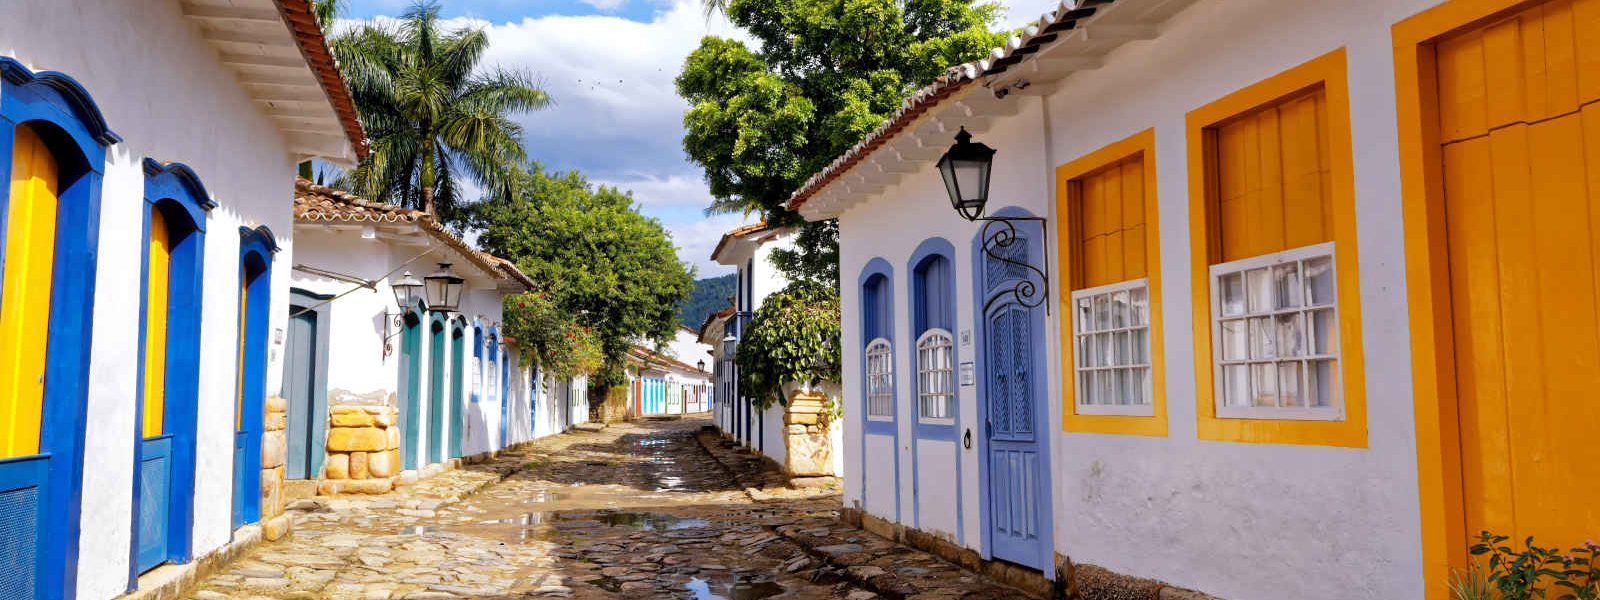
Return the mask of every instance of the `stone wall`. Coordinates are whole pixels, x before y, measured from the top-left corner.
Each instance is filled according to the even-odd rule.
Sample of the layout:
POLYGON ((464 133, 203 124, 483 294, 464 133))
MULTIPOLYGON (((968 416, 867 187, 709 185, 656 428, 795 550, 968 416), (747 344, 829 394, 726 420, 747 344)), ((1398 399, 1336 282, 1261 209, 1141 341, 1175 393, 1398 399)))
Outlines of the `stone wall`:
POLYGON ((264 424, 261 445, 262 459, 260 511, 263 535, 269 541, 280 539, 289 532, 292 521, 284 514, 286 505, 284 486, 287 443, 285 430, 287 422, 287 402, 284 398, 274 395, 266 398, 264 404, 264 424))
POLYGON ((625 385, 608 388, 590 387, 590 420, 595 422, 608 423, 617 423, 625 421, 629 418, 630 398, 629 387, 625 385), (595 397, 601 398, 600 402, 594 402, 595 397), (595 391, 603 391, 597 395, 595 391))
POLYGON ((364 406, 335 406, 330 408, 326 446, 326 456, 317 490, 320 495, 347 493, 380 494, 390 492, 400 471, 400 435, 396 408, 385 405, 364 406))
POLYGON ((834 476, 830 430, 831 417, 827 410, 827 396, 814 392, 794 392, 784 413, 785 434, 784 439, 786 455, 785 470, 791 477, 834 476))

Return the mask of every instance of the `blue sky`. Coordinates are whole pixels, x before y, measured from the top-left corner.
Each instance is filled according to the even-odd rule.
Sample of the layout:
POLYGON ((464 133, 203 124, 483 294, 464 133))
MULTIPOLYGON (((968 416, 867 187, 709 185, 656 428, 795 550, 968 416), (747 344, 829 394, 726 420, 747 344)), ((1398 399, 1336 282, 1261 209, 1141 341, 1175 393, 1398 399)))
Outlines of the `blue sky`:
MULTIPOLYGON (((672 233, 681 260, 696 267, 700 278, 732 271, 709 261, 709 254, 722 232, 755 219, 741 215, 704 216, 702 209, 710 202, 700 169, 686 160, 681 147, 682 115, 687 106, 674 92, 673 80, 686 57, 705 35, 744 37, 720 15, 706 16, 698 0, 444 0, 442 8, 449 27, 478 26, 488 31, 491 43, 484 65, 520 69, 533 73, 555 100, 554 107, 521 116, 528 153, 552 170, 578 169, 593 181, 632 190, 644 213, 660 219, 672 233)), ((343 18, 357 20, 399 16, 411 5, 411 0, 348 0, 343 18)), ((1005 26, 1020 25, 1056 3, 1050 0, 1005 0, 1019 16, 1007 18, 1005 26)))

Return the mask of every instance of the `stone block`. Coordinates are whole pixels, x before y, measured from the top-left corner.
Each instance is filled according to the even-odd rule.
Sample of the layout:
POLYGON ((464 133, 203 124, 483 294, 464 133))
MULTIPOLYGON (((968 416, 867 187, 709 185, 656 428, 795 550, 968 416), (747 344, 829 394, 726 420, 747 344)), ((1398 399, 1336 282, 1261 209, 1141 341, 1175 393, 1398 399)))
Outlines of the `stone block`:
POLYGON ((330 422, 332 427, 357 427, 359 428, 370 427, 375 424, 372 416, 362 411, 350 412, 336 413, 331 416, 330 422))
POLYGON ((391 453, 387 451, 367 453, 366 468, 369 477, 380 478, 386 478, 394 475, 393 466, 395 463, 390 461, 391 453))
POLYGON ((400 433, 399 428, 392 427, 385 430, 373 430, 376 431, 386 431, 387 439, 386 444, 378 448, 372 448, 372 450, 392 449, 396 449, 400 447, 400 433))
POLYGON ((351 407, 374 416, 388 414, 390 407, 384 406, 378 406, 351 407))
POLYGON ((815 424, 819 422, 821 416, 817 413, 799 413, 791 412, 785 414, 785 423, 790 424, 815 424))
POLYGON ((262 524, 262 534, 265 539, 269 541, 276 541, 282 538, 290 532, 292 527, 292 520, 286 515, 279 515, 270 519, 266 519, 262 524))
POLYGON ((281 431, 269 431, 262 434, 261 442, 262 446, 262 468, 269 468, 276 467, 284 464, 286 460, 286 441, 285 434, 281 431))
POLYGON ((286 413, 288 409, 288 403, 286 399, 276 395, 270 395, 265 398, 264 404, 264 408, 267 413, 286 413))
POLYGON ((387 441, 384 430, 373 428, 356 428, 340 427, 331 429, 328 436, 327 446, 328 450, 341 452, 360 451, 379 451, 388 448, 387 443, 393 440, 398 435, 398 430, 390 430, 394 435, 390 435, 387 441))
POLYGON ((390 411, 385 410, 375 415, 369 414, 375 427, 388 428, 393 425, 393 417, 390 411))
POLYGON ((350 455, 345 453, 331 453, 327 458, 324 464, 324 478, 331 480, 340 480, 350 478, 349 469, 350 455))
POLYGON ((367 479, 369 471, 369 452, 353 452, 348 455, 348 470, 350 479, 367 479))
POLYGON ((318 495, 355 494, 385 494, 393 490, 393 483, 391 479, 384 478, 382 479, 348 480, 325 480, 318 483, 318 495))
POLYGON ((398 483, 402 485, 410 485, 416 483, 418 479, 418 473, 414 470, 405 470, 400 473, 398 483))
POLYGON ((264 418, 264 431, 280 431, 286 429, 287 419, 286 413, 268 413, 264 418))

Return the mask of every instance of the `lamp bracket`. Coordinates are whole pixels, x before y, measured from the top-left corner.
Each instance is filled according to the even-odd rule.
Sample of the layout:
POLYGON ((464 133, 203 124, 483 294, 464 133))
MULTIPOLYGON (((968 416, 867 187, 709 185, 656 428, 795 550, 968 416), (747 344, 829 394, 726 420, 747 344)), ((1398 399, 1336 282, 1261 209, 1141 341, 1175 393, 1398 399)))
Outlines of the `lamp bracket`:
POLYGON ((990 216, 971 219, 984 224, 980 232, 981 247, 985 255, 990 259, 1025 269, 1026 276, 1016 282, 1011 288, 989 298, 984 305, 985 314, 998 301, 1009 297, 1025 308, 1044 306, 1046 313, 1050 314, 1048 267, 1049 246, 1046 219, 1041 217, 1030 217, 990 216), (1042 238, 1040 253, 1045 262, 1045 268, 1041 269, 1026 262, 1014 259, 1005 251, 1020 239, 1015 222, 1038 222, 1042 238))

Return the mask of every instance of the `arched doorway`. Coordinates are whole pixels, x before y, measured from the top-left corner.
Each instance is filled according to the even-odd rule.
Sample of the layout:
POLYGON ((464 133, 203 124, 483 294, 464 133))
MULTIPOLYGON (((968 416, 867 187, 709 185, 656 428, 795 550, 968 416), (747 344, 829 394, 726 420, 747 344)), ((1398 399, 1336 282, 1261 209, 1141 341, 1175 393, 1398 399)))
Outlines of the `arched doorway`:
POLYGON ((236 422, 232 524, 235 528, 259 520, 261 480, 261 440, 263 428, 269 317, 271 302, 271 277, 272 257, 278 248, 270 230, 263 226, 255 229, 241 227, 239 321, 239 347, 237 355, 237 376, 236 422))
POLYGON ((465 353, 465 322, 460 316, 452 322, 451 333, 451 375, 450 379, 449 448, 450 457, 457 458, 462 457, 462 434, 464 374, 465 353))
POLYGON ((448 410, 449 400, 446 393, 446 328, 445 317, 441 314, 435 313, 430 317, 429 334, 429 356, 430 354, 428 413, 428 460, 432 463, 441 463, 445 460, 444 445, 445 414, 448 410))
POLYGON ((421 363, 423 316, 424 309, 419 301, 418 306, 406 307, 402 322, 400 360, 400 387, 399 394, 403 469, 414 470, 423 462, 419 460, 419 429, 424 420, 421 411, 421 363))

